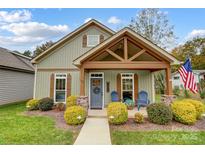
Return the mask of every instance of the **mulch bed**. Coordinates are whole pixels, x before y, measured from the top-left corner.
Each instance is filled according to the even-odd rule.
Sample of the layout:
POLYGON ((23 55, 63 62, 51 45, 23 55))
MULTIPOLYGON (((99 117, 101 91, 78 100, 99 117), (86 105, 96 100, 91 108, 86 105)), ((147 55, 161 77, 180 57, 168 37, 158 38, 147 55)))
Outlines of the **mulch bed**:
POLYGON ((56 128, 59 128, 60 129, 72 131, 74 133, 74 137, 75 139, 78 135, 83 125, 84 124, 78 125, 67 125, 64 119, 64 111, 58 111, 54 110, 46 111, 43 112, 38 110, 36 111, 26 111, 25 114, 29 116, 47 116, 53 118, 55 120, 56 128))
POLYGON ((133 118, 129 118, 127 122, 124 124, 120 125, 116 125, 110 124, 110 128, 113 132, 113 130, 126 131, 157 131, 161 130, 168 131, 205 131, 205 118, 202 119, 197 121, 194 125, 185 125, 175 121, 173 121, 166 125, 160 125, 151 123, 147 118, 144 119, 144 123, 140 124, 135 123, 133 118))

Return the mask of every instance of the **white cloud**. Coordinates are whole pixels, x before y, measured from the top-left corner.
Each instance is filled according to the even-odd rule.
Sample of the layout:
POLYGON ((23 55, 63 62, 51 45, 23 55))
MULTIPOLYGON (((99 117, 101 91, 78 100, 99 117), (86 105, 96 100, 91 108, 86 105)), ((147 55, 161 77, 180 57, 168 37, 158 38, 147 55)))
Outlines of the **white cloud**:
POLYGON ((37 43, 43 41, 48 40, 64 35, 68 33, 69 29, 67 25, 49 25, 44 23, 32 22, 21 22, 19 23, 13 23, 0 26, 0 29, 3 30, 10 32, 14 35, 10 36, 0 36, 0 46, 5 44, 10 45, 17 45, 15 46, 26 44, 24 43, 30 44, 37 43))
POLYGON ((121 23, 121 20, 115 16, 113 16, 109 18, 107 22, 111 24, 117 24, 121 23))
POLYGON ((20 23, 14 23, 6 25, 1 26, 0 29, 5 30, 6 30, 13 33, 14 35, 18 36, 22 36, 39 37, 43 37, 47 38, 54 37, 58 37, 60 35, 64 34, 68 32, 68 26, 66 25, 53 25, 55 26, 48 25, 44 23, 32 22, 25 22, 27 23, 22 22, 20 23))
POLYGON ((86 18, 84 21, 84 23, 86 23, 92 19, 93 18, 88 17, 90 18, 86 18))
POLYGON ((41 41, 45 38, 40 37, 36 37, 22 36, 0 36, 0 45, 10 45, 21 46, 27 44, 25 45, 30 45, 37 42, 41 41))
POLYGON ((26 10, 16 10, 14 11, 9 12, 7 11, 0 11, 0 22, 5 22, 9 23, 16 22, 26 21, 30 20, 32 15, 30 11, 26 10))
POLYGON ((56 25, 50 25, 45 23, 41 23, 32 21, 32 13, 28 10, 17 10, 13 11, 0 11, 0 33, 1 31, 0 38, 0 46, 2 46, 7 47, 7 48, 16 50, 17 49, 23 50, 30 49, 38 44, 51 40, 55 40, 55 41, 61 37, 69 32, 69 27, 66 25, 60 25, 62 24, 56 25))
POLYGON ((185 38, 187 40, 188 40, 198 37, 205 37, 205 29, 197 29, 199 30, 195 29, 191 31, 185 38))

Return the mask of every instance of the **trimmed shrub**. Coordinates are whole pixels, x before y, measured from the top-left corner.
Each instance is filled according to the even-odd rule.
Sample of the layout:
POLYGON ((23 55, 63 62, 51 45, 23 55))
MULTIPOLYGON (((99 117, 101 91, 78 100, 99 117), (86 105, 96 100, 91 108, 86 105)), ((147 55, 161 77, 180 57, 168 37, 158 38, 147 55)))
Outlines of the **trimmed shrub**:
POLYGON ((37 110, 40 108, 38 107, 39 101, 35 99, 32 99, 30 100, 26 103, 26 107, 29 111, 33 110, 37 110))
POLYGON ((77 96, 70 96, 68 97, 67 98, 66 103, 66 107, 69 107, 77 105, 77 96))
POLYGON ((144 116, 140 113, 135 113, 134 117, 134 121, 137 123, 143 123, 144 121, 144 116))
POLYGON ((200 119, 202 114, 205 112, 204 109, 204 104, 202 102, 195 100, 189 99, 185 99, 181 101, 186 102, 193 104, 191 105, 194 105, 195 108, 197 113, 197 119, 200 119))
POLYGON ((54 104, 54 102, 52 98, 47 97, 39 100, 39 105, 38 106, 41 111, 46 111, 51 110, 54 104))
POLYGON ((163 125, 169 123, 172 119, 173 115, 172 117, 172 112, 170 106, 167 105, 163 103, 154 103, 149 105, 148 104, 147 111, 148 117, 150 121, 154 123, 163 125))
POLYGON ((180 101, 176 101, 172 103, 171 106, 174 117, 175 120, 181 123, 186 124, 194 124, 196 121, 197 113, 195 107, 191 103, 180 101))
POLYGON ((67 124, 72 125, 76 125, 84 123, 84 122, 86 119, 86 111, 83 107, 79 106, 70 106, 72 107, 68 107, 65 112, 64 114, 64 118, 67 124))
POLYGON ((65 104, 63 103, 56 103, 55 105, 55 109, 58 111, 64 111, 65 109, 65 104))
POLYGON ((124 103, 118 102, 112 102, 108 105, 107 112, 108 118, 110 123, 115 124, 122 124, 126 122, 128 118, 128 114, 127 107, 124 103))

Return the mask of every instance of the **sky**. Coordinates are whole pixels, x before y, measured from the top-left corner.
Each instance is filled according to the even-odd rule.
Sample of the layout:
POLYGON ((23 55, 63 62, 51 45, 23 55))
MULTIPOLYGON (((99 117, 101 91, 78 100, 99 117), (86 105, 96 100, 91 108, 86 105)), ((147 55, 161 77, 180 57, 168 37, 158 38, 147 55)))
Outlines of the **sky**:
MULTIPOLYGON (((75 9, 63 9, 59 8, 55 9, 48 9, 0 9, 0 46, 12 50, 16 50, 22 52, 29 50, 33 51, 37 45, 39 45, 49 40, 56 41, 70 32, 74 30, 84 23, 92 18, 97 20, 101 22, 110 28, 116 31, 119 30, 130 23, 131 18, 136 16, 137 12, 142 9, 75 9)), ((166 14, 170 22, 170 25, 174 25, 174 32, 177 37, 176 45, 182 44, 188 40, 198 36, 205 37, 205 23, 204 19, 205 15, 205 9, 178 9, 159 9, 166 14)))

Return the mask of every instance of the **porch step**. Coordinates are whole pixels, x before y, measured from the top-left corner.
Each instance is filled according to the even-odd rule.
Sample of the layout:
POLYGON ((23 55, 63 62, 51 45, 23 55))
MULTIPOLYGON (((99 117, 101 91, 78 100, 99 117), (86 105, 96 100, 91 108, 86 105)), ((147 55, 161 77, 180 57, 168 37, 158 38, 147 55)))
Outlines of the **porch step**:
POLYGON ((98 110, 89 109, 88 112, 88 117, 96 117, 99 118, 97 117, 101 118, 100 117, 104 118, 107 117, 107 113, 106 109, 98 110))
POLYGON ((107 118, 107 116, 103 115, 88 115, 88 118, 107 118))

